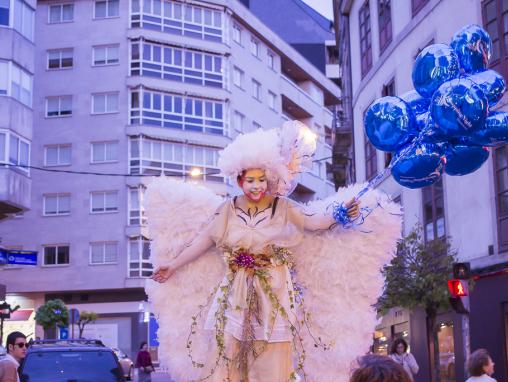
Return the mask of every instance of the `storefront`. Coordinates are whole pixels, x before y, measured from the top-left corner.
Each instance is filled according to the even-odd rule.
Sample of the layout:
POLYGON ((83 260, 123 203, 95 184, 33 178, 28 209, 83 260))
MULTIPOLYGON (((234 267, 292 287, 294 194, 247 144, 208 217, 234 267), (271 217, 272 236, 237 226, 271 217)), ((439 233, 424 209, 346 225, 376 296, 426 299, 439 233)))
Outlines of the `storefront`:
MULTIPOLYGON (((414 377, 416 382, 427 382, 432 381, 432 340, 427 332, 427 319, 424 310, 417 309, 410 313, 403 309, 392 309, 387 315, 382 318, 374 334, 372 351, 377 354, 388 355, 392 342, 397 338, 403 338, 409 344, 409 350, 415 357, 420 369, 419 373, 414 377)), ((454 313, 449 312, 438 315, 437 322, 438 328, 439 366, 441 382, 458 382, 464 380, 464 359, 463 354, 461 316, 454 313)))
POLYGON ((471 350, 482 348, 487 349, 491 355, 495 365, 495 374, 492 376, 499 382, 508 382, 508 279, 508 269, 505 263, 505 269, 495 270, 489 273, 481 273, 476 275, 474 289, 471 295, 471 311, 470 318, 471 340, 471 350))

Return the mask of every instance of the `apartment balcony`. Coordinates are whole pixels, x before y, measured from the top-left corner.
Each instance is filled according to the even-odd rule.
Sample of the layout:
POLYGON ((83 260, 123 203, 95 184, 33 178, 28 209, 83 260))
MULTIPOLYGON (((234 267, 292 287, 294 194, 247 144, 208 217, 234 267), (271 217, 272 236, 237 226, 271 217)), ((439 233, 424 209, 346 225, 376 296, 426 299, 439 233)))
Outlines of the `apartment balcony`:
POLYGON ((327 77, 333 80, 340 81, 341 77, 341 73, 340 66, 339 64, 326 64, 325 71, 327 77))
POLYGON ((143 76, 128 76, 126 82, 127 86, 132 89, 142 86, 151 89, 173 94, 180 94, 193 97, 220 100, 225 101, 229 96, 228 91, 222 88, 208 87, 199 85, 156 78, 143 76))
POLYGON ((0 167, 0 220, 6 218, 10 214, 16 214, 30 209, 31 203, 31 179, 26 175, 13 169, 6 167, 0 167))
POLYGON ((321 116, 324 124, 328 126, 332 126, 333 118, 333 113, 323 105, 323 95, 316 89, 311 86, 310 89, 316 90, 315 95, 308 92, 288 77, 282 74, 281 79, 281 87, 282 109, 287 115, 295 119, 302 120, 309 118, 321 116))

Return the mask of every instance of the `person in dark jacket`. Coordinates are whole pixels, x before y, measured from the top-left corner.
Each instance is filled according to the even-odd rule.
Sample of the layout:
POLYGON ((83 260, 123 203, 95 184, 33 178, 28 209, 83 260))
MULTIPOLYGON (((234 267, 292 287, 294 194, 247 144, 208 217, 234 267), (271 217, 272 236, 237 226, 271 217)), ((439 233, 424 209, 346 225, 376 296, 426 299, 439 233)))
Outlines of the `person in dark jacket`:
POLYGON ((155 371, 152 362, 150 354, 148 350, 148 346, 146 342, 141 342, 140 349, 137 355, 136 362, 136 368, 138 368, 138 382, 151 382, 151 373, 155 371))

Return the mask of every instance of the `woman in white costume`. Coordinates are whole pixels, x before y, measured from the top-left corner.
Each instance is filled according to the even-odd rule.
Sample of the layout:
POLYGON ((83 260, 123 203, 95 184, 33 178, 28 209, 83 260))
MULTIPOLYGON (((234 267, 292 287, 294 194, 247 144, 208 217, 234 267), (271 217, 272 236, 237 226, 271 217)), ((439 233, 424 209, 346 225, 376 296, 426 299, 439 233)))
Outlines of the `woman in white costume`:
POLYGON ((286 198, 296 183, 296 178, 311 163, 315 147, 315 137, 306 126, 293 121, 278 129, 257 131, 240 136, 220 153, 219 166, 224 175, 235 177, 244 195, 222 201, 210 191, 193 185, 161 179, 150 185, 147 191, 147 212, 152 245, 152 261, 156 267, 153 280, 164 285, 148 283, 147 291, 159 321, 160 358, 177 381, 206 380, 216 382, 283 382, 302 379, 309 381, 347 381, 350 362, 357 356, 368 351, 371 333, 375 325, 375 313, 371 307, 383 286, 378 270, 387 261, 400 233, 399 209, 384 196, 370 191, 364 202, 373 210, 359 230, 339 227, 331 215, 334 203, 352 199, 347 205, 347 215, 355 220, 360 212, 359 204, 353 197, 358 188, 346 190, 324 201, 317 201, 304 207, 286 198))

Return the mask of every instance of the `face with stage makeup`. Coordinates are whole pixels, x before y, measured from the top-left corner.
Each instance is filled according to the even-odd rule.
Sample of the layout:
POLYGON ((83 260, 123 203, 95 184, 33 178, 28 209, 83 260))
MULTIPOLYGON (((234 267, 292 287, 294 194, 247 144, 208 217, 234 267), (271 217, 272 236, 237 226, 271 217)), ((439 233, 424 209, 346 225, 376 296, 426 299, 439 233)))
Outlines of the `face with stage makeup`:
POLYGON ((260 169, 249 169, 243 171, 241 175, 238 176, 238 184, 242 189, 244 194, 247 198, 253 202, 258 202, 263 199, 267 192, 268 184, 267 178, 264 170, 260 169))

